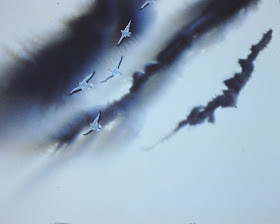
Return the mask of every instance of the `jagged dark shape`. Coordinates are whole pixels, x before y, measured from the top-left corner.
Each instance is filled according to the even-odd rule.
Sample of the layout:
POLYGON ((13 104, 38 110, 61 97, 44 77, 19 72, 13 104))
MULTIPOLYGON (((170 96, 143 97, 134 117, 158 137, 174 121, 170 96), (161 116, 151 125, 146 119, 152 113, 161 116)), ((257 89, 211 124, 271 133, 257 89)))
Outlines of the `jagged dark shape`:
POLYGON ((181 121, 173 132, 173 134, 182 128, 187 125, 193 126, 194 125, 200 124, 206 121, 206 120, 211 123, 215 122, 214 116, 215 110, 220 107, 224 108, 231 107, 236 107, 237 99, 241 91, 246 84, 250 78, 254 69, 254 61, 262 50, 265 48, 270 41, 272 37, 272 31, 271 29, 264 34, 262 39, 256 45, 252 45, 251 49, 251 53, 247 57, 247 59, 239 59, 238 63, 239 63, 242 69, 241 73, 235 73, 233 77, 224 81, 224 83, 227 88, 226 90, 223 90, 223 93, 210 100, 206 106, 195 106, 185 120, 181 121))
POLYGON ((182 128, 188 125, 192 126, 200 124, 206 121, 206 120, 211 123, 215 122, 214 114, 216 109, 220 107, 224 108, 229 107, 236 107, 237 99, 239 94, 242 89, 246 84, 251 76, 254 69, 254 61, 257 57, 260 52, 265 48, 270 41, 272 37, 272 31, 271 29, 264 34, 262 39, 255 45, 251 45, 251 53, 247 57, 247 59, 239 59, 238 62, 243 70, 239 73, 235 73, 233 77, 224 81, 227 88, 222 94, 217 96, 210 101, 208 103, 206 106, 197 106, 193 108, 185 120, 180 121, 175 129, 170 133, 163 138, 158 142, 152 146, 147 148, 147 150, 151 150, 161 143, 169 139, 175 134, 182 128))
MULTIPOLYGON (((157 63, 149 64, 146 66, 144 72, 135 72, 133 75, 133 84, 128 93, 119 100, 102 109, 103 117, 101 121, 100 121, 103 126, 107 123, 113 120, 130 109, 133 105, 137 105, 137 100, 143 88, 149 79, 160 71, 164 70, 179 57, 183 51, 191 47, 194 42, 210 30, 220 25, 224 25, 241 9, 247 6, 251 3, 256 3, 258 0, 237 0, 233 1, 215 0, 210 0, 208 1, 204 1, 197 5, 197 8, 203 8, 199 15, 190 23, 183 27, 157 56, 157 63)), ((54 136, 54 140, 61 142, 61 144, 72 142, 79 133, 94 117, 100 108, 95 108, 89 112, 79 116, 64 127, 62 128, 62 132, 60 131, 54 136), (71 128, 67 128, 67 126, 71 126, 71 128)), ((198 11, 198 9, 193 9, 198 11)))
POLYGON ((142 17, 140 21, 140 12, 137 9, 140 3, 136 0, 96 0, 93 5, 86 10, 82 15, 66 23, 69 32, 57 40, 51 40, 43 49, 38 50, 31 54, 32 61, 25 60, 18 57, 14 56, 14 63, 3 71, 1 77, 1 83, 6 82, 5 88, 0 89, 0 122, 3 126, 7 121, 8 116, 10 121, 14 118, 19 117, 24 121, 24 117, 30 113, 30 108, 37 107, 43 110, 49 106, 54 104, 59 105, 70 97, 66 94, 83 78, 94 70, 95 63, 95 59, 102 57, 103 53, 115 45, 119 38, 120 34, 120 29, 124 27, 130 19, 134 20, 132 29, 135 36, 142 30, 143 20, 146 16, 146 13, 141 13, 142 17))

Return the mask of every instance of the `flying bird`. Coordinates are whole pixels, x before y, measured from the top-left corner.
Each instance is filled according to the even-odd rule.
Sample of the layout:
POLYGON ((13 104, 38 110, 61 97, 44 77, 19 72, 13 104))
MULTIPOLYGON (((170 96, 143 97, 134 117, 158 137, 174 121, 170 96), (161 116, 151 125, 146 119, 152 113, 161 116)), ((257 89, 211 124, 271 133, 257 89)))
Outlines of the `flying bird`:
POLYGON ((109 69, 107 69, 111 71, 111 74, 104 80, 100 82, 103 83, 107 81, 109 79, 115 76, 116 75, 122 75, 122 74, 119 70, 121 63, 123 59, 123 57, 122 55, 118 63, 114 68, 113 70, 109 69))
POLYGON ((78 83, 78 87, 74 88, 69 95, 71 95, 77 92, 87 89, 93 89, 93 87, 94 87, 92 83, 88 83, 90 79, 94 76, 95 72, 95 71, 93 72, 89 75, 81 82, 78 83))
POLYGON ((100 110, 97 116, 93 122, 94 123, 90 123, 90 127, 86 133, 83 133, 83 135, 87 135, 93 131, 95 130, 96 131, 100 131, 102 127, 99 123, 101 115, 101 111, 100 110))
POLYGON ((146 1, 142 6, 140 9, 141 11, 143 9, 151 3, 156 1, 154 0, 146 0, 146 1))
POLYGON ((124 30, 121 30, 121 32, 122 34, 120 39, 119 40, 117 45, 119 45, 122 41, 124 38, 129 37, 131 36, 131 32, 129 31, 131 23, 131 19, 128 24, 124 30))

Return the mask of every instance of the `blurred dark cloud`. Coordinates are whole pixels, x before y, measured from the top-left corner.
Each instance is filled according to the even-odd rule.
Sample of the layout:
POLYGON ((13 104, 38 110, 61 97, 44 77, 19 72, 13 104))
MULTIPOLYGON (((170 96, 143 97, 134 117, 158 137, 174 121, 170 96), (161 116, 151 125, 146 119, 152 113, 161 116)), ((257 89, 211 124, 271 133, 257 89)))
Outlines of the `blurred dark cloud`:
POLYGON ((240 73, 235 73, 233 77, 224 81, 225 86, 226 85, 227 89, 222 91, 223 93, 215 97, 210 101, 208 102, 206 106, 197 106, 193 108, 185 120, 180 121, 175 129, 171 134, 164 138, 161 142, 171 137, 182 128, 188 125, 192 126, 200 124, 206 121, 206 120, 212 124, 215 120, 214 113, 219 107, 223 108, 232 107, 236 107, 238 97, 241 91, 244 87, 250 78, 254 70, 254 61, 262 50, 265 48, 270 41, 272 37, 272 30, 270 30, 265 33, 260 41, 256 45, 252 45, 251 49, 251 53, 248 55, 246 59, 239 59, 238 62, 242 69, 240 73))
POLYGON ((72 119, 53 136, 53 140, 56 141, 63 143, 61 144, 72 142, 86 125, 94 119, 98 110, 102 110, 102 115, 101 125, 104 125, 115 119, 123 116, 130 111, 132 107, 137 105, 143 89, 148 80, 160 71, 167 68, 172 63, 178 59, 182 52, 191 47, 199 38, 212 29, 221 25, 226 26, 231 19, 238 13, 240 9, 246 7, 251 3, 256 3, 256 0, 238 0, 234 1, 212 0, 207 1, 202 1, 194 7, 193 12, 195 12, 192 22, 186 24, 179 32, 174 35, 174 37, 157 56, 156 63, 147 64, 143 72, 135 72, 133 75, 133 84, 128 93, 119 100, 103 108, 96 107, 89 111, 72 119))
POLYGON ((133 21, 133 31, 135 36, 143 30, 144 21, 147 14, 146 12, 141 12, 142 20, 140 20, 138 7, 140 3, 138 0, 98 0, 78 17, 67 23, 69 32, 65 32, 55 40, 48 40, 46 46, 42 49, 32 49, 36 53, 31 53, 32 60, 26 60, 19 57, 14 57, 14 62, 6 68, 2 70, 1 82, 6 84, 0 90, 0 123, 2 125, 14 119, 19 120, 18 117, 22 120, 37 106, 42 112, 47 107, 51 105, 58 105, 70 98, 65 94, 70 91, 74 84, 85 76, 93 71, 97 59, 101 57, 108 50, 116 44, 120 34, 120 29, 124 27, 131 18, 133 21), (9 121, 5 118, 9 117, 9 121))

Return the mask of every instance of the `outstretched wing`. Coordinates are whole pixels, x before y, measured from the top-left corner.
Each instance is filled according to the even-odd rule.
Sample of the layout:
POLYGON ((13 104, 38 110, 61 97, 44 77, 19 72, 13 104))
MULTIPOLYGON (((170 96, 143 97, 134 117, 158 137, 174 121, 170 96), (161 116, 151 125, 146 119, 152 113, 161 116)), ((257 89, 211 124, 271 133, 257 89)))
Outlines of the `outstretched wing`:
POLYGON ((119 69, 123 59, 123 57, 122 55, 117 65, 118 70, 119 69))
POLYGON ((124 37, 123 33, 121 37, 119 40, 117 45, 121 45, 120 44, 124 38, 124 37))
POLYGON ((89 80, 94 76, 95 72, 94 70, 91 74, 86 77, 83 81, 84 82, 88 83, 89 80))
POLYGON ((79 85, 79 87, 77 87, 71 91, 72 92, 68 95, 73 95, 73 94, 78 92, 83 90, 82 89, 79 85))
POLYGON ((112 75, 109 76, 104 80, 100 82, 103 83, 110 79, 110 78, 114 77, 113 73, 112 75))
POLYGON ((93 131, 92 127, 91 129, 90 127, 86 133, 83 133, 83 135, 87 135, 91 133, 93 131))
POLYGON ((130 28, 131 23, 131 19, 125 29, 128 33, 130 28))
POLYGON ((99 123, 101 116, 101 111, 99 109, 99 112, 97 116, 94 121, 94 123, 97 123, 95 124, 99 123))
POLYGON ((146 1, 142 6, 140 9, 141 11, 143 9, 150 4, 150 3, 146 1))

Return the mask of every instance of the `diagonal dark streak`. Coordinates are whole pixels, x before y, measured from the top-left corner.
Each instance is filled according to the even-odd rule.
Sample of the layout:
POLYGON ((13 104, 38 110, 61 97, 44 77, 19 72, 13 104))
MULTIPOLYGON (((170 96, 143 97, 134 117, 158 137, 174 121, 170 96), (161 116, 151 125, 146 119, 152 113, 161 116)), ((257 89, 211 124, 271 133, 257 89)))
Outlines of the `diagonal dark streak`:
POLYGON ((227 89, 222 91, 224 92, 217 96, 208 102, 206 106, 197 106, 192 109, 190 113, 185 120, 180 121, 174 131, 165 137, 158 143, 154 146, 170 138, 182 128, 188 125, 192 126, 200 124, 206 121, 206 120, 211 123, 215 122, 214 115, 215 111, 220 107, 223 108, 232 107, 236 107, 237 99, 241 91, 244 87, 250 78, 254 69, 254 61, 262 50, 265 48, 270 41, 272 37, 272 31, 271 29, 265 33, 260 41, 255 45, 251 45, 251 52, 246 59, 239 59, 238 62, 242 69, 241 73, 235 73, 233 77, 224 81, 225 86, 226 85, 227 89))
MULTIPOLYGON (((133 81, 132 86, 127 94, 126 94, 119 100, 102 109, 103 117, 101 123, 103 126, 120 116, 125 114, 131 107, 137 104, 137 100, 145 85, 150 78, 167 67, 178 59, 183 51, 191 47, 194 42, 212 29, 220 25, 224 25, 241 9, 248 6, 251 2, 256 4, 257 0, 237 0, 233 1, 217 0, 209 0, 202 11, 192 22, 187 24, 183 27, 157 56, 157 63, 146 65, 144 72, 135 72, 133 75, 133 81)), ((80 114, 62 128, 53 136, 53 140, 61 143, 62 144, 72 142, 86 125, 96 116, 97 112, 100 108, 96 107, 86 113, 80 114)), ((202 7, 200 5, 196 7, 202 7)))
MULTIPOLYGON (((137 9, 140 3, 136 0, 96 0, 83 14, 72 20, 66 23, 68 32, 62 34, 58 34, 58 39, 49 40, 49 42, 46 46, 31 53, 32 60, 26 60, 15 56, 12 65, 9 65, 1 71, 1 82, 6 84, 0 90, 0 120, 1 126, 8 122, 6 118, 9 117, 9 121, 20 116, 22 121, 31 112, 33 107, 37 107, 43 111, 51 105, 59 105, 69 98, 66 94, 71 90, 74 84, 85 76, 93 71, 97 59, 101 57, 105 52, 115 45, 119 37, 120 30, 131 18, 134 23, 132 29, 134 35, 142 31, 143 21, 146 17, 146 13, 141 13, 142 19, 140 20, 140 13, 137 9)), ((14 53, 10 52, 11 56, 14 53)))

